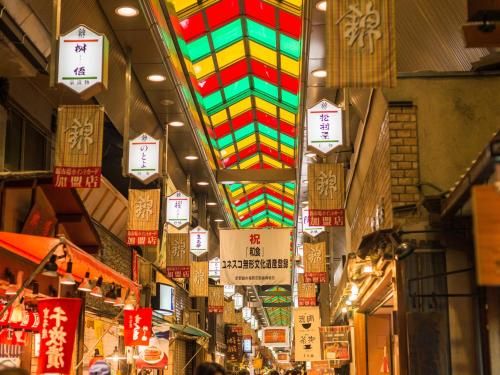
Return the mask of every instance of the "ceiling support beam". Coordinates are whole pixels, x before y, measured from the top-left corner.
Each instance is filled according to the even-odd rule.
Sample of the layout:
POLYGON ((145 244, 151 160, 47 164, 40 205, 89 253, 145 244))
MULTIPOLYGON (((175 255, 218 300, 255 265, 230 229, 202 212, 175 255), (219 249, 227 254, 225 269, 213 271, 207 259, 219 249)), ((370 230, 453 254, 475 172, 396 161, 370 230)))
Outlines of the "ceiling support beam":
POLYGON ((286 169, 262 169, 256 170, 252 169, 244 170, 217 170, 216 173, 217 182, 221 184, 229 184, 234 182, 241 183, 274 183, 295 181, 297 170, 294 168, 290 168, 286 169))

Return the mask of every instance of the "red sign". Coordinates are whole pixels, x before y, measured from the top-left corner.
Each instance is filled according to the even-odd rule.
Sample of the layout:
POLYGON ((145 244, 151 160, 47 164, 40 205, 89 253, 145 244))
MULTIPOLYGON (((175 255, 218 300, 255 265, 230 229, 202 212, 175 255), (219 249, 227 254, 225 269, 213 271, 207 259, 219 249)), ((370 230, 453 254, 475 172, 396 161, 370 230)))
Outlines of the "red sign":
POLYGON ((299 306, 316 306, 316 297, 300 297, 299 296, 298 301, 299 306))
POLYGON ((101 174, 101 167, 55 167, 53 180, 55 186, 61 188, 97 188, 100 186, 101 174))
MULTIPOLYGON (((12 307, 9 307, 0 317, 0 327, 3 326, 5 326, 9 324, 10 315, 12 310, 12 307)), ((4 306, 5 305, 0 305, 0 314, 2 310, 3 312, 4 306)))
POLYGON ((16 330, 7 328, 3 328, 5 329, 0 330, 0 344, 13 345, 21 346, 25 346, 26 344, 27 333, 23 331, 16 330))
POLYGON ((39 331, 40 323, 40 318, 38 312, 26 312, 23 317, 23 319, 19 326, 19 328, 26 330, 35 331, 39 331))
MULTIPOLYGON (((316 283, 314 284, 321 283, 326 283, 328 280, 328 276, 327 272, 305 272, 304 275, 304 282, 307 283, 316 283)), ((311 305, 315 307, 316 304, 311 305)))
POLYGON ((71 372, 75 336, 79 318, 82 300, 77 298, 50 298, 41 300, 38 304, 38 308, 41 316, 40 352, 38 362, 38 373, 43 374, 47 373, 70 374, 71 372))
POLYGON ((190 276, 190 267, 188 266, 167 266, 166 269, 166 276, 169 278, 189 278, 190 276))
POLYGON ((309 209, 309 222, 310 226, 317 226, 340 227, 345 226, 345 209, 309 209))
POLYGON ((151 335, 152 319, 152 308, 139 308, 135 310, 124 310, 124 344, 127 346, 148 346, 151 335))
POLYGON ((127 230, 127 245, 132 246, 139 245, 152 246, 156 246, 158 243, 158 230, 127 230))

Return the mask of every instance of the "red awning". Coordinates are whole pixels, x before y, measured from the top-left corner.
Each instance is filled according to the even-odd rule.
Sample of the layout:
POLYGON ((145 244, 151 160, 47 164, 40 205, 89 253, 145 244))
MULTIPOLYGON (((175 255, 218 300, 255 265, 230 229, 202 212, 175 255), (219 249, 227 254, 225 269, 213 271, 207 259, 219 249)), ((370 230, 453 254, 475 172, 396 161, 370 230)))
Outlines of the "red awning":
MULTIPOLYGON (((113 283, 117 284, 123 288, 129 289, 138 296, 139 289, 139 285, 120 273, 114 270, 98 260, 68 240, 64 240, 66 245, 66 249, 73 263, 73 269, 72 273, 75 278, 80 281, 84 278, 86 272, 89 272, 92 279, 96 279, 102 275, 104 283, 113 283)), ((62 242, 60 238, 45 237, 6 232, 0 232, 0 247, 5 249, 34 263, 39 263, 49 252, 56 245, 61 244, 61 250, 63 249, 62 242)), ((65 264, 59 264, 59 270, 61 274, 65 272, 65 264)))

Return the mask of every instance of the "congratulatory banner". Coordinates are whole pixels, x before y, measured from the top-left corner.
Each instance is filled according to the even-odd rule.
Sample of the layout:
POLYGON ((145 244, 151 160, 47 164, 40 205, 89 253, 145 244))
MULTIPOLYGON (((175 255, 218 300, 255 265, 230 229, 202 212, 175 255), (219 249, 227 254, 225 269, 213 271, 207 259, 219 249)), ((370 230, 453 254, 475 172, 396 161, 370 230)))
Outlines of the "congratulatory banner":
POLYGON ((261 285, 265 284, 280 285, 290 285, 291 281, 290 247, 291 235, 290 229, 241 229, 237 230, 220 230, 221 281, 222 285, 261 285))

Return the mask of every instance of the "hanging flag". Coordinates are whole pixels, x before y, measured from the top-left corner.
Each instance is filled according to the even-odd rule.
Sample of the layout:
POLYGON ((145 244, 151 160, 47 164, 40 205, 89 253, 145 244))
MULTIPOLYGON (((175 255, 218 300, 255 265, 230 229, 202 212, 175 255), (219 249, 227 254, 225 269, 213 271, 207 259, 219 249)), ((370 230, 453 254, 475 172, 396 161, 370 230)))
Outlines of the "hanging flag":
POLYGON ((209 278, 216 280, 216 281, 220 279, 220 276, 221 262, 219 257, 214 257, 216 258, 212 258, 209 262, 209 278))
POLYGON ((304 243, 304 283, 324 283, 328 281, 328 277, 326 263, 326 242, 322 242, 318 243, 304 243))
POLYGON ((189 223, 191 219, 191 198, 183 193, 178 191, 173 194, 167 197, 167 222, 173 226, 179 229, 189 223))
POLYGON ((152 321, 152 308, 139 308, 135 310, 124 310, 124 344, 127 346, 148 346, 151 337, 152 321))
POLYGON ((215 286, 209 285, 208 304, 208 313, 224 313, 224 290, 223 286, 215 286))
POLYGON ((301 212, 302 213, 301 228, 302 232, 307 234, 313 237, 317 236, 325 231, 325 227, 323 226, 315 226, 311 224, 310 220, 310 216, 309 207, 307 206, 303 206, 301 212))
POLYGON ((322 100, 307 110, 307 144, 308 148, 317 151, 326 156, 338 147, 343 146, 343 132, 342 109, 325 99, 322 100))
POLYGON ((57 130, 55 152, 55 162, 53 182, 56 188, 96 188, 100 187, 103 140, 104 107, 96 105, 76 105, 72 106, 62 106, 58 107, 57 130))
POLYGON ((338 163, 334 164, 309 164, 308 169, 308 178, 309 182, 308 186, 309 208, 309 224, 312 226, 345 226, 344 213, 344 192, 345 188, 344 179, 344 169, 343 164, 338 163))
POLYGON ((139 180, 145 184, 149 183, 159 176, 160 166, 160 140, 156 139, 145 133, 142 133, 141 135, 129 141, 129 150, 128 171, 129 175, 139 180))
POLYGON ((316 306, 316 284, 312 283, 304 283, 304 274, 298 274, 298 306, 316 306))
POLYGON ((72 370, 74 342, 79 319, 82 300, 78 298, 48 298, 39 301, 38 306, 41 316, 40 348, 38 362, 38 373, 43 374, 47 373, 70 374, 72 370))
POLYGON ((227 350, 226 348, 226 360, 232 362, 239 362, 242 357, 242 327, 234 326, 226 326, 226 331, 225 333, 227 350))
POLYGON ((294 323, 295 361, 317 361, 321 360, 320 327, 320 316, 319 307, 300 307, 294 309, 294 323))
POLYGON ((160 189, 137 190, 133 189, 129 189, 128 201, 129 201, 128 223, 127 232, 127 244, 131 246, 137 245, 154 246, 158 245, 158 233, 160 206, 160 189))
POLYGON ((328 53, 327 86, 339 88, 352 87, 395 87, 397 71, 396 66, 395 0, 361 0, 354 2, 350 0, 329 0, 327 7, 327 49, 328 53))
POLYGON ((190 231, 190 249, 191 253, 198 257, 202 255, 208 251, 208 231, 200 226, 198 226, 190 231))
POLYGON ((226 324, 235 324, 236 322, 236 315, 234 305, 234 301, 230 300, 232 301, 224 301, 223 318, 223 322, 226 324))
POLYGON ((189 233, 167 233, 167 250, 166 269, 167 277, 174 278, 190 278, 189 239, 189 233))
POLYGON ((189 293, 190 297, 208 297, 209 290, 208 277, 208 262, 205 261, 201 262, 192 262, 191 264, 189 284, 189 293))

